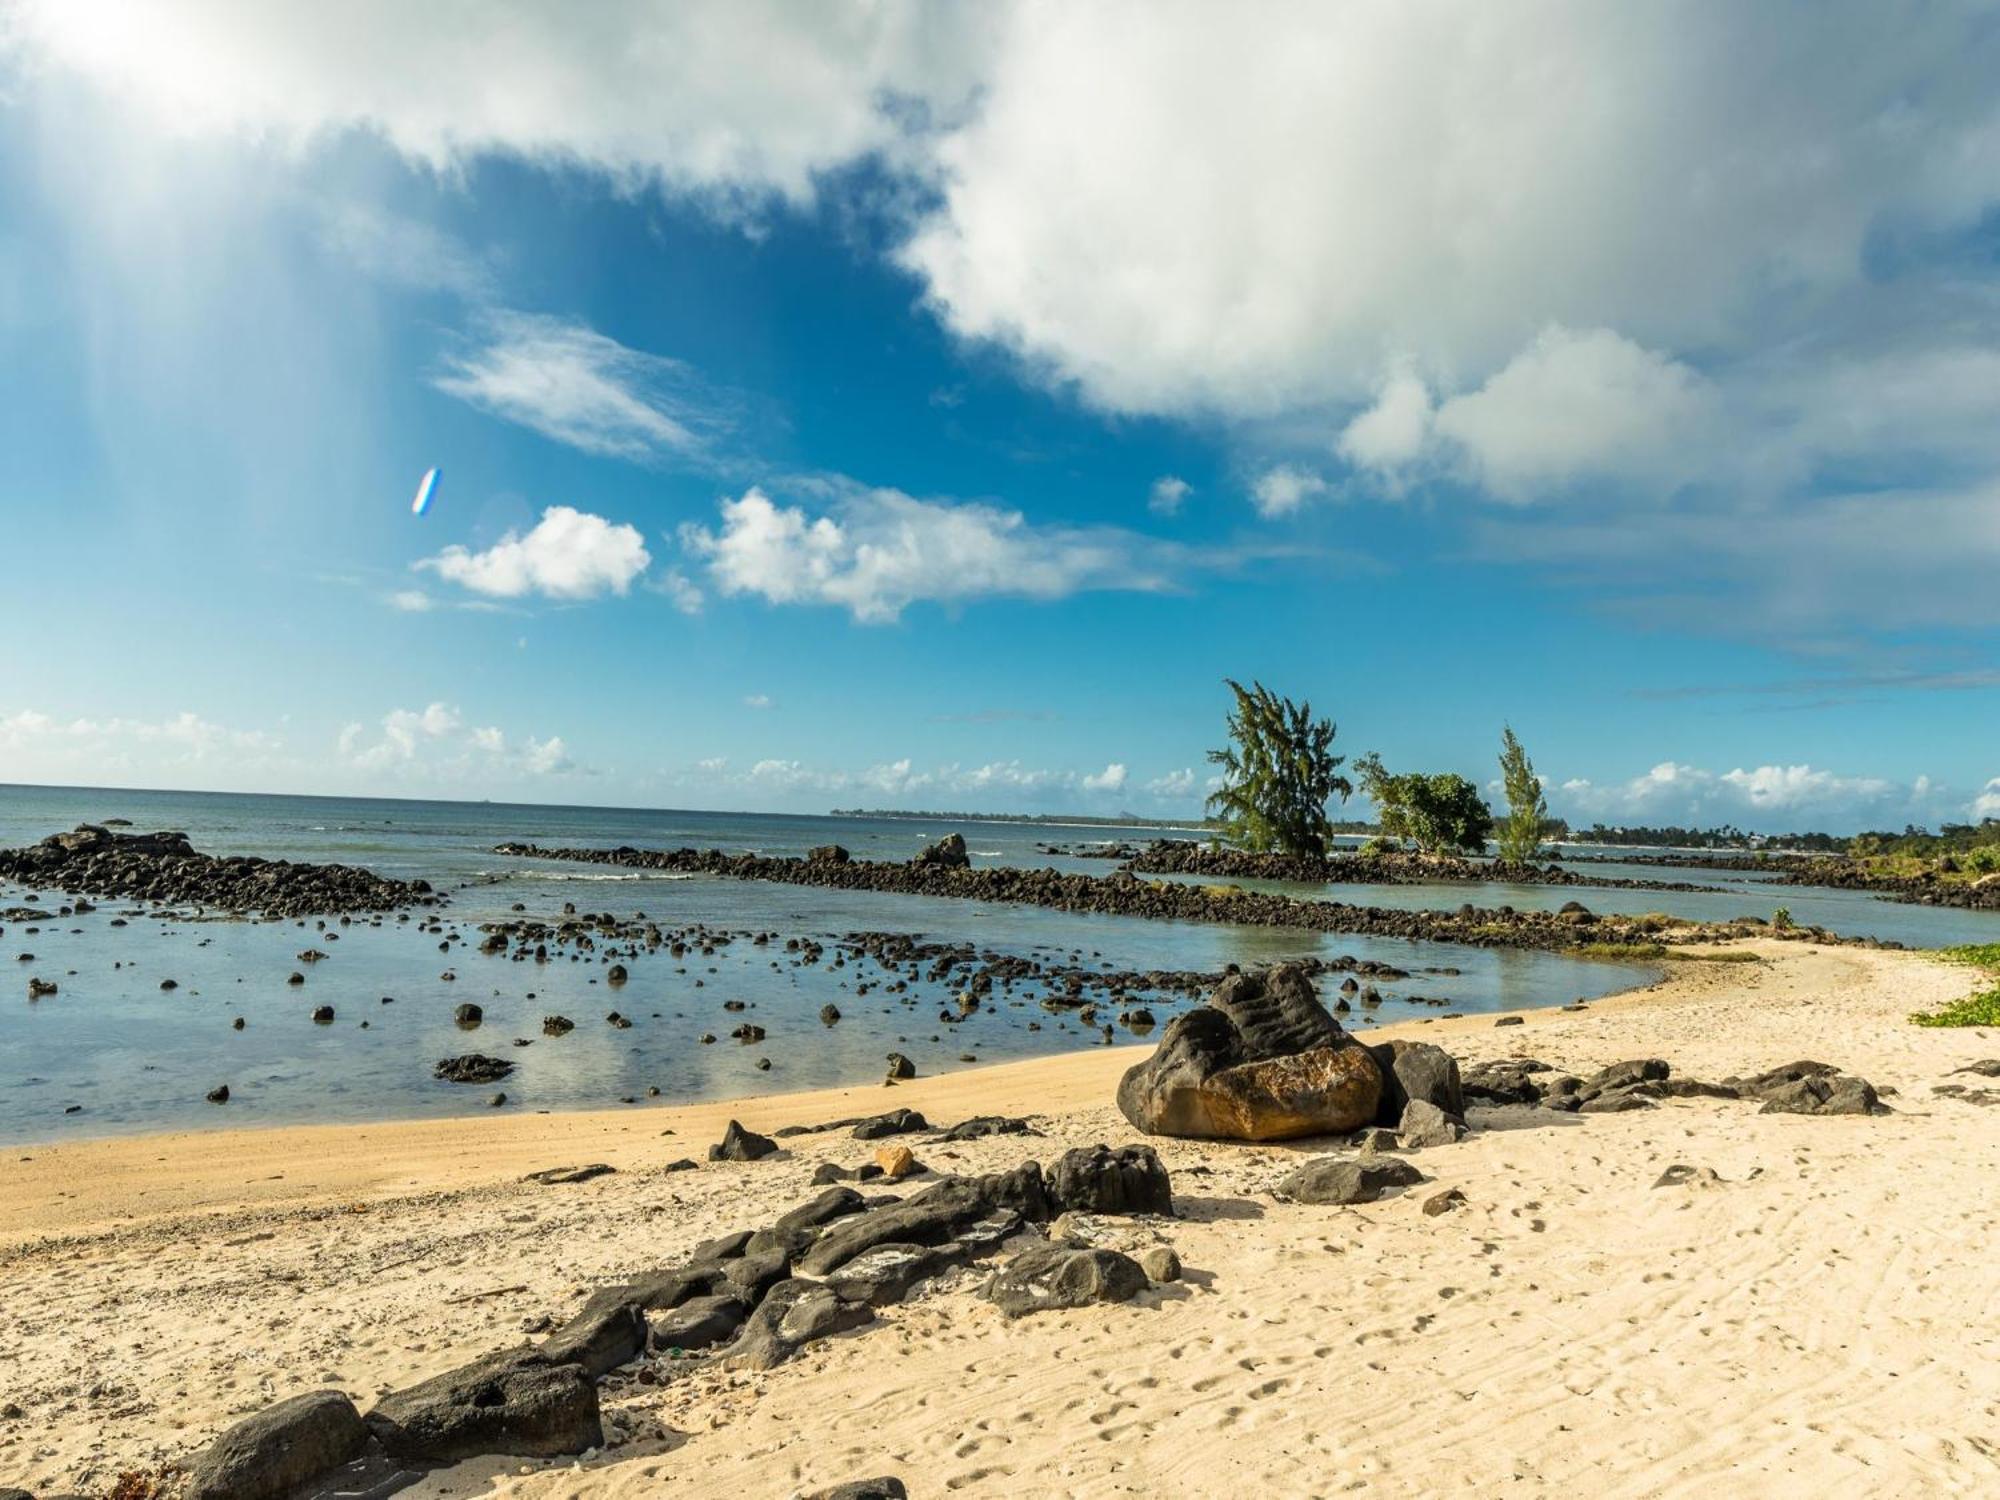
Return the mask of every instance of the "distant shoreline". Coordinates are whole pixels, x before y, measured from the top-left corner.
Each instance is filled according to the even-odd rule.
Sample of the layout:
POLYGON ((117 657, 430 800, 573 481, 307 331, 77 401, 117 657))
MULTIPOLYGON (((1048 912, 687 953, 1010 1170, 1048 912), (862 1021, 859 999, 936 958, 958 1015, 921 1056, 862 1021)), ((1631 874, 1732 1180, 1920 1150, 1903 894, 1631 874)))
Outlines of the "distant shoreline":
POLYGON ((1049 814, 951 812, 914 810, 832 809, 825 815, 834 818, 922 822, 970 822, 1039 827, 1158 829, 1209 833, 1215 826, 1203 821, 1125 817, 1103 817, 1071 813, 1049 814))

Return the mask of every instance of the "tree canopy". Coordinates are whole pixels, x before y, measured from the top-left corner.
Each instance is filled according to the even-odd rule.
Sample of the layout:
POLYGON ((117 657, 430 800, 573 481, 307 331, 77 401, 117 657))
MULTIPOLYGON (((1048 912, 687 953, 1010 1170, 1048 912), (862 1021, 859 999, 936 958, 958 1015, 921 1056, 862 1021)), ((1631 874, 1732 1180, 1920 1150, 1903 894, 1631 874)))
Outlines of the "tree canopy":
POLYGON ((1373 752, 1354 763, 1364 792, 1376 805, 1383 834, 1413 843, 1423 852, 1482 851, 1493 826, 1493 817, 1473 781, 1455 773, 1390 773, 1373 752))
POLYGON ((1208 753, 1208 760, 1221 768, 1222 785, 1207 799, 1207 812, 1218 824, 1218 838, 1251 852, 1272 852, 1324 859, 1333 830, 1325 809, 1334 796, 1346 800, 1353 785, 1338 772, 1345 758, 1330 752, 1337 730, 1331 719, 1314 719, 1309 701, 1295 704, 1255 682, 1248 690, 1234 679, 1224 679, 1235 700, 1226 722, 1230 745, 1208 753))

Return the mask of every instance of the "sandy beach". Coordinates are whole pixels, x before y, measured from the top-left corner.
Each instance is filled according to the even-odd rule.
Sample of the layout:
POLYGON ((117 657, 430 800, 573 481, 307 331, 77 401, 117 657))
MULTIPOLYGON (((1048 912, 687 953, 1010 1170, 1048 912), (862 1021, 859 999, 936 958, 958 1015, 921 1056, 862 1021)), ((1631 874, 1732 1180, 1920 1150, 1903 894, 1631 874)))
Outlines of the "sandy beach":
MULTIPOLYGON (((1757 963, 1677 962, 1656 986, 1501 1028, 1487 1015, 1386 1029, 1446 1046, 1464 1063, 1528 1055, 1577 1071, 1646 1056, 1705 1080, 1814 1057, 1870 1078, 1895 1112, 1875 1117, 1760 1116, 1754 1103, 1689 1098, 1615 1116, 1532 1113, 1414 1157, 1430 1183, 1373 1205, 1325 1208, 1275 1200, 1275 1179, 1329 1142, 1269 1146, 1154 1140, 1172 1175, 1179 1218, 1137 1233, 1171 1240, 1188 1274, 1131 1302, 1008 1320, 976 1296, 981 1267, 765 1373, 662 1363, 606 1382, 607 1448, 577 1461, 475 1461, 433 1473, 409 1494, 781 1496, 870 1474, 899 1474, 915 1495, 1544 1494, 1587 1486, 1605 1495, 1992 1494, 2000 1484, 1993 1363, 2000 1354, 2000 1265, 1989 1244, 2000 1180, 2000 1111, 1931 1093, 1959 1067, 2000 1051, 1990 1032, 1913 1028, 1906 1016, 1971 990, 1975 974, 1914 954, 1764 942, 1757 963), (1421 1199, 1452 1186, 1469 1200, 1458 1212, 1426 1217, 1421 1199), (1717 1181, 1654 1186, 1676 1164, 1712 1170, 1717 1181)), ((840 1132, 791 1138, 779 1157, 670 1173, 668 1162, 704 1156, 730 1117, 763 1131, 908 1105, 942 1125, 976 1114, 1030 1115, 1044 1136, 912 1145, 938 1171, 995 1171, 1075 1145, 1136 1139, 1111 1102, 1118 1076, 1148 1049, 1123 1046, 882 1086, 685 1107, 343 1127, 157 1135, 8 1150, 0 1166, 0 1316, 9 1334, 0 1376, 0 1481, 44 1494, 106 1492, 121 1472, 174 1465, 244 1413, 301 1390, 338 1386, 361 1404, 566 1318, 592 1287, 674 1261, 707 1236, 764 1223, 806 1197, 818 1163, 867 1161, 873 1148, 840 1132), (577 1185, 524 1183, 526 1172, 592 1161, 617 1170, 577 1185)))

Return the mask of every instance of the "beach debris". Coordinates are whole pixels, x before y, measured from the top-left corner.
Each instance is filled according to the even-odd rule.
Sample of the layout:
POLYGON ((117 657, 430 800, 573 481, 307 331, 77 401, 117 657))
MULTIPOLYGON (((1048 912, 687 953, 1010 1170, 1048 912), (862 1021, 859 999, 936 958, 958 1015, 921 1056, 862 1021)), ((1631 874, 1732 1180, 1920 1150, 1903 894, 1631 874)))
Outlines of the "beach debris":
POLYGON ((980 1294, 1011 1318, 1043 1311, 1082 1307, 1099 1302, 1124 1302, 1150 1285, 1147 1273, 1135 1259, 1115 1250, 1048 1244, 1024 1249, 989 1279, 980 1294))
POLYGON ((513 1349, 489 1355, 433 1379, 384 1396, 363 1420, 388 1457, 442 1463, 493 1454, 530 1457, 570 1455, 601 1446, 604 1440, 596 1385, 580 1364, 555 1364, 534 1349, 513 1349))
POLYGON ((441 1060, 434 1065, 433 1076, 443 1081, 477 1084, 498 1082, 511 1074, 515 1066, 512 1062, 482 1054, 473 1053, 441 1060))
POLYGON ((1154 1054, 1125 1073, 1116 1098, 1124 1117, 1143 1133, 1186 1137, 1261 1140, 1344 1133, 1374 1121, 1383 1088, 1381 1071, 1369 1049, 1349 1036, 1318 1001, 1310 977, 1297 965, 1282 965, 1263 972, 1227 976, 1205 1004, 1170 1021, 1154 1054))
POLYGON ((188 1500, 281 1500, 321 1474, 355 1458, 369 1437, 358 1410, 344 1393, 324 1389, 285 1399, 256 1413, 226 1430, 189 1465, 188 1500))
POLYGON ((1287 1174, 1274 1189, 1277 1196, 1305 1204, 1328 1205, 1348 1205, 1375 1202, 1389 1192, 1428 1180, 1414 1165, 1398 1157, 1367 1155, 1354 1159, 1327 1157, 1315 1159, 1287 1174))
POLYGON ((1677 1163, 1667 1167, 1652 1185, 1655 1189, 1681 1186, 1706 1187, 1724 1185, 1724 1180, 1710 1168, 1677 1163))
POLYGON ((411 513, 418 518, 426 515, 433 502, 441 475, 441 467, 431 467, 423 475, 411 505, 411 513))
POLYGON ((755 1162, 780 1150, 775 1140, 746 1129, 733 1119, 728 1122, 722 1141, 708 1148, 709 1161, 755 1162))

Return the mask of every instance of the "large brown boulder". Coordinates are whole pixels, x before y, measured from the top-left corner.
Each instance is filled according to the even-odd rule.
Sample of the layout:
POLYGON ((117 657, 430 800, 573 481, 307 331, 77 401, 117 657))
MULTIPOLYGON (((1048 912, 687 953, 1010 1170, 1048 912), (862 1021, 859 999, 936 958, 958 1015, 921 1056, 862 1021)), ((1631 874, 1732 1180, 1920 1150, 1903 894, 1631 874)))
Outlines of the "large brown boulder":
POLYGON ((1230 975, 1203 1006, 1170 1022, 1154 1055, 1126 1072, 1118 1091, 1118 1107, 1135 1127, 1150 1134, 1188 1137, 1269 1140, 1350 1132, 1374 1121, 1383 1089, 1382 1071, 1368 1049, 1346 1033, 1318 1001, 1310 979, 1298 966, 1284 965, 1264 972, 1230 975))

